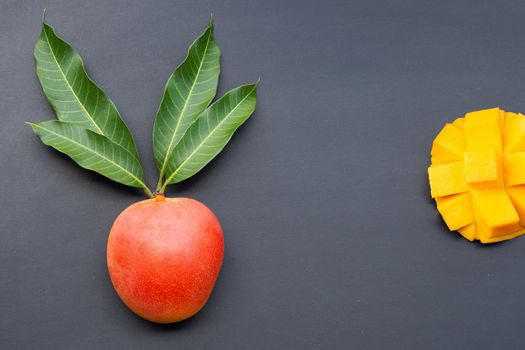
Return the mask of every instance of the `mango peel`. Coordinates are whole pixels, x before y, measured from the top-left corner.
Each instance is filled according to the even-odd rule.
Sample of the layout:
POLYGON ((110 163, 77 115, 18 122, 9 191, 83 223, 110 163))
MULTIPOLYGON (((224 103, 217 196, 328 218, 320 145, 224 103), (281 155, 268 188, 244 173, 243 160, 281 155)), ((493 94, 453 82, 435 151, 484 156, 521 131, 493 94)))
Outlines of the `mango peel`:
POLYGON ((450 230, 459 232, 462 236, 471 241, 478 240, 482 243, 491 243, 511 239, 525 233, 525 116, 517 113, 506 112, 498 108, 493 108, 468 113, 462 118, 458 118, 452 123, 447 123, 433 141, 431 153, 431 165, 428 170, 431 197, 435 199, 438 210, 450 230))

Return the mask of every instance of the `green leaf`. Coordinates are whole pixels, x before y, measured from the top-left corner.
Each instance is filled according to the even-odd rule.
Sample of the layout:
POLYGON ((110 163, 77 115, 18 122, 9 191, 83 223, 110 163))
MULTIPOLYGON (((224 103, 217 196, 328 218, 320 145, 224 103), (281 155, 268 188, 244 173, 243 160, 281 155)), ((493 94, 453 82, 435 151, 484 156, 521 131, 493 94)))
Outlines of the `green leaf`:
POLYGON ((202 35, 195 40, 188 50, 187 56, 181 65, 177 67, 168 80, 165 87, 164 95, 158 110, 153 129, 153 147, 156 164, 160 172, 159 185, 169 164, 175 165, 173 151, 187 130, 210 103, 216 93, 218 78, 220 71, 220 50, 213 38, 213 23, 210 23, 202 35))
POLYGON ((147 188, 144 182, 143 172, 140 164, 136 157, 124 148, 111 141, 106 137, 73 123, 52 120, 36 123, 28 123, 43 143, 54 148, 59 151, 66 154, 82 167, 99 173, 115 181, 128 186, 147 188))
POLYGON ((180 182, 192 176, 199 171, 215 157, 226 145, 236 130, 255 110, 257 83, 242 86, 230 91, 204 111, 198 119, 187 131, 173 152, 173 161, 168 164, 166 173, 167 177, 161 191, 169 184, 180 182))
POLYGON ((47 99, 55 112, 59 120, 74 123, 79 126, 86 128, 106 137, 113 142, 129 151, 135 158, 139 158, 131 133, 121 118, 114 104, 104 92, 86 74, 83 61, 71 46, 56 35, 53 28, 45 23, 43 23, 41 34, 35 46, 34 52, 37 74, 47 99))

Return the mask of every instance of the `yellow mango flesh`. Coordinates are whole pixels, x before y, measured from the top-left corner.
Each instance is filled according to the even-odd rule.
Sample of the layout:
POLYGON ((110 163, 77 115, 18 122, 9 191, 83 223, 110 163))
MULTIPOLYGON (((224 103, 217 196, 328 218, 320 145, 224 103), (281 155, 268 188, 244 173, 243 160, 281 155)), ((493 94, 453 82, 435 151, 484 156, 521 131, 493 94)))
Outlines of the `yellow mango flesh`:
POLYGON ((508 186, 520 185, 525 184, 525 152, 518 152, 520 153, 515 153, 507 155, 505 159, 505 170, 507 182, 508 186))
POLYGON ((503 184, 503 181, 500 157, 496 150, 490 150, 488 151, 470 151, 464 153, 464 157, 465 179, 468 184, 482 188, 497 186, 503 184))
POLYGON ((492 238, 520 230, 519 223, 520 219, 516 210, 508 195, 504 189, 496 188, 482 191, 477 191, 474 195, 474 204, 476 221, 481 232, 482 237, 492 238))
POLYGON ((507 189, 510 198, 520 218, 520 225, 525 228, 525 186, 518 186, 516 187, 512 187, 507 189))
POLYGON ((510 239, 525 233, 525 116, 504 111, 498 108, 467 113, 464 118, 458 118, 451 124, 446 124, 432 144, 431 157, 431 165, 428 169, 431 195, 436 201, 438 210, 450 230, 456 230, 470 241, 478 240, 485 244, 510 239))
POLYGON ((471 193, 463 193, 436 199, 438 209, 445 221, 448 227, 452 231, 457 230, 474 222, 474 217, 472 208, 471 193))
POLYGON ((512 113, 512 114, 507 115, 507 120, 505 124, 505 130, 503 140, 505 147, 506 152, 510 153, 523 152, 525 151, 525 117, 521 114, 516 114, 512 113))
POLYGON ((490 150, 502 151, 501 120, 499 110, 493 109, 468 113, 465 117, 464 128, 464 133, 466 149, 467 151, 490 150))
POLYGON ((435 139, 433 145, 431 152, 431 156, 439 161, 439 163, 447 163, 456 161, 460 161, 463 159, 464 145, 463 131, 452 124, 446 124, 445 126, 435 139))
POLYGON ((431 184, 431 192, 432 198, 435 198, 460 193, 467 191, 467 187, 464 174, 464 166, 462 162, 455 162, 446 164, 434 166, 428 169, 429 176, 429 180, 431 184))
POLYGON ((470 241, 479 240, 479 236, 477 232, 477 226, 475 222, 472 223, 467 225, 458 229, 458 230, 461 234, 461 235, 470 241))

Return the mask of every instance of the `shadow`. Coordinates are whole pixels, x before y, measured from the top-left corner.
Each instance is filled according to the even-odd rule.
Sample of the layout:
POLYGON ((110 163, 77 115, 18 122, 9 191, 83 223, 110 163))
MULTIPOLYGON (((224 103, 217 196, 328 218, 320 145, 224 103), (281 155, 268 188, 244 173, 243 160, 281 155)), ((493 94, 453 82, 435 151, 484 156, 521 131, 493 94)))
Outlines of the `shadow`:
POLYGON ((447 239, 455 241, 465 240, 465 239, 459 232, 455 231, 450 231, 448 227, 437 210, 436 208, 436 213, 434 221, 434 226, 439 228, 438 229, 443 232, 444 236, 446 236, 447 239))
POLYGON ((181 194, 187 193, 191 191, 194 186, 199 187, 203 185, 199 185, 204 181, 204 178, 213 178, 213 174, 217 171, 220 171, 221 164, 217 164, 221 158, 228 157, 221 153, 215 157, 215 158, 196 174, 190 178, 183 181, 175 184, 171 184, 167 186, 165 196, 172 197, 181 196, 181 194))
POLYGON ((477 240, 471 242, 466 239, 457 231, 450 231, 446 225, 440 214, 439 215, 438 211, 434 221, 434 225, 438 227, 441 231, 445 231, 447 237, 452 240, 457 241, 464 241, 468 244, 473 245, 480 249, 494 249, 499 248, 507 244, 510 240, 503 241, 491 243, 482 243, 477 240))
POLYGON ((180 331, 187 330, 198 325, 203 317, 202 312, 204 312, 204 308, 193 316, 188 319, 179 322, 168 324, 159 324, 151 322, 141 318, 134 314, 135 318, 137 318, 140 323, 145 323, 145 326, 150 330, 154 332, 175 332, 180 331))
POLYGON ((491 243, 486 243, 484 244, 479 241, 477 241, 475 242, 479 249, 494 249, 499 248, 507 244, 510 240, 506 240, 504 241, 497 242, 491 243))
MULTIPOLYGON (((93 190, 97 190, 97 188, 104 188, 119 196, 125 196, 129 198, 135 198, 144 196, 143 190, 139 188, 135 188, 118 183, 94 171, 80 167, 67 155, 56 150, 51 147, 44 146, 37 151, 45 154, 44 155, 54 159, 58 159, 57 161, 64 165, 63 168, 69 173, 63 172, 63 175, 74 178, 76 182, 88 184, 89 183, 93 183, 93 190)), ((49 171, 50 174, 58 170, 55 168, 49 171)))
POLYGON ((447 225, 446 224, 441 216, 437 210, 437 208, 435 208, 436 213, 434 221, 435 226, 439 226, 437 227, 441 230, 445 230, 448 232, 450 232, 447 225))
POLYGON ((424 173, 423 171, 424 176, 422 176, 423 180, 420 184, 421 191, 425 196, 427 202, 430 203, 434 203, 435 205, 435 201, 431 196, 429 181, 427 170, 427 167, 431 165, 429 163, 426 168, 425 166, 424 173))

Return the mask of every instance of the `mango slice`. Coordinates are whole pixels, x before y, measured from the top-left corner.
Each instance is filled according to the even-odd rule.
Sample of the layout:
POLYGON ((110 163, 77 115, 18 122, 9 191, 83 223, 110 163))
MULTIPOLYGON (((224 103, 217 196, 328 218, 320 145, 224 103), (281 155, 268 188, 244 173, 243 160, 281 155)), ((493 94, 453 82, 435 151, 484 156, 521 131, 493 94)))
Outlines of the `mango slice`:
POLYGON ((483 243, 497 242, 513 238, 525 233, 525 116, 521 114, 506 112, 498 108, 493 108, 468 113, 463 117, 445 125, 432 144, 431 157, 431 165, 428 169, 431 197, 436 200, 438 210, 450 230, 456 230, 469 241, 478 240, 483 243))

